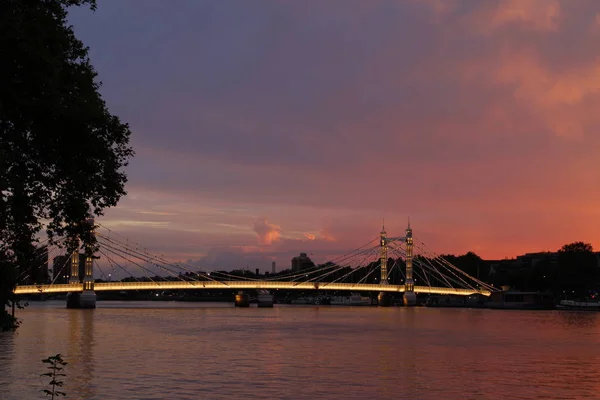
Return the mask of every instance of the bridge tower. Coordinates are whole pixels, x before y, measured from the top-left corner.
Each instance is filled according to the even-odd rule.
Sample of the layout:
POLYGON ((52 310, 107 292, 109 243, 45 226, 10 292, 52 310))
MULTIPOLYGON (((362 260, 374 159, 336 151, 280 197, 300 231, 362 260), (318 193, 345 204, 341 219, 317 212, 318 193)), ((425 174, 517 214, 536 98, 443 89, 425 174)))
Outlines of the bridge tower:
MULTIPOLYGON (((67 295, 67 308, 96 308, 96 295, 94 291, 93 264, 93 250, 89 245, 86 249, 85 258, 83 284, 83 292, 69 292, 67 295)), ((79 245, 77 245, 71 256, 71 270, 69 282, 71 284, 80 284, 79 269, 80 260, 79 245)), ((92 235, 94 235, 95 224, 94 223, 94 219, 89 219, 85 222, 88 225, 92 235)))
POLYGON ((71 255, 71 266, 69 282, 70 284, 79 283, 80 283, 79 278, 79 246, 77 246, 73 251, 71 255))
MULTIPOLYGON (((83 279, 83 290, 80 299, 80 308, 96 308, 96 294, 94 290, 93 263, 93 247, 89 243, 86 247, 85 260, 85 275, 83 279)), ((93 218, 86 221, 93 237, 95 234, 95 222, 93 218)))
MULTIPOLYGON (((69 282, 71 284, 79 284, 79 244, 77 244, 71 255, 71 264, 69 282)), ((66 304, 67 308, 80 308, 80 302, 81 292, 68 292, 66 298, 66 304)), ((78 239, 77 243, 79 243, 78 239)))
POLYGON ((414 289, 413 270, 412 266, 413 254, 413 241, 412 230, 410 226, 410 219, 408 222, 408 226, 405 232, 406 248, 406 257, 405 261, 406 265, 406 273, 405 290, 403 298, 403 302, 405 306, 412 306, 416 305, 416 294, 414 293, 414 289))
MULTIPOLYGON (((388 244, 387 233, 386 233, 384 225, 382 225, 382 230, 380 233, 380 268, 381 272, 380 279, 380 285, 388 285, 388 272, 387 267, 388 255, 387 257, 388 244)), ((378 294, 378 305, 383 307, 387 307, 391 305, 391 297, 389 293, 383 291, 378 294)))

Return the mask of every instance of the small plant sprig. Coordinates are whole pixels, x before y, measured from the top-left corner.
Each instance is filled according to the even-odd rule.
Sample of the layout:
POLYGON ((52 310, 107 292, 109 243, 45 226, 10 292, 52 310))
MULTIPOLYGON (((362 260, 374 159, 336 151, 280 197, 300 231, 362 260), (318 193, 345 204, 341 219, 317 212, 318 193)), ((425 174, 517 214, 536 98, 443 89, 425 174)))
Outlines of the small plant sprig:
POLYGON ((42 360, 42 362, 46 364, 51 364, 47 368, 51 371, 40 375, 42 376, 46 376, 51 378, 51 380, 48 384, 52 386, 52 390, 45 389, 41 391, 48 397, 52 399, 56 397, 62 396, 66 396, 66 393, 56 389, 63 387, 63 382, 57 379, 60 377, 67 375, 61 372, 68 363, 62 359, 61 354, 54 355, 42 360))

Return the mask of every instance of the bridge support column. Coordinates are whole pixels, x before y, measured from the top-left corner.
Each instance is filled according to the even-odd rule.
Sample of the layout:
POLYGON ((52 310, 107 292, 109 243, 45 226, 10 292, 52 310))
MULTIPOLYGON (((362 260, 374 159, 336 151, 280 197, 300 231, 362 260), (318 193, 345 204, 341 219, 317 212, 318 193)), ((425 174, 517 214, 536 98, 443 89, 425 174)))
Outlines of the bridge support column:
MULTIPOLYGON (((382 226, 382 230, 380 233, 380 268, 381 272, 380 277, 380 285, 389 285, 388 279, 387 260, 388 262, 387 253, 387 245, 388 241, 386 232, 384 226, 382 226)), ((378 306, 383 307, 387 307, 391 306, 391 296, 389 293, 381 291, 378 296, 378 306)))
POLYGON ((66 298, 66 308, 71 309, 75 309, 80 308, 80 299, 81 293, 79 292, 68 292, 66 298))
POLYGON ((412 230, 410 226, 410 221, 409 221, 405 236, 406 244, 406 275, 405 290, 403 298, 403 304, 406 306, 416 306, 416 295, 414 292, 414 284, 412 263, 413 257, 413 243, 412 230))
POLYGON ((413 290, 410 292, 404 292, 403 298, 403 302, 404 306, 415 306, 417 302, 416 301, 416 295, 413 290))
POLYGON ((249 295, 243 292, 244 291, 239 291, 235 296, 235 307, 249 307, 249 295))
POLYGON ((377 301, 377 305, 381 307, 388 307, 392 305, 392 298, 390 294, 386 292, 381 292, 378 294, 377 301))

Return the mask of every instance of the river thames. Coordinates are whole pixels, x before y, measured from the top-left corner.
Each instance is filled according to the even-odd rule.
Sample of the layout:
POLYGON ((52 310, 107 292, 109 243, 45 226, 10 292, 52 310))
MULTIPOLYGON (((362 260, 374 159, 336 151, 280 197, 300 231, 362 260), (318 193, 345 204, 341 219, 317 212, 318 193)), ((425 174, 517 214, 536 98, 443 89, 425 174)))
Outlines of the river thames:
POLYGON ((600 313, 549 311, 511 311, 476 309, 399 308, 316 306, 276 306, 271 309, 239 308, 223 303, 99 302, 97 310, 67 310, 62 302, 42 302, 16 312, 23 322, 17 333, 0 333, 0 400, 42 399, 48 379, 40 377, 45 367, 41 359, 60 352, 67 362, 64 390, 70 399, 384 399, 600 399, 600 313))

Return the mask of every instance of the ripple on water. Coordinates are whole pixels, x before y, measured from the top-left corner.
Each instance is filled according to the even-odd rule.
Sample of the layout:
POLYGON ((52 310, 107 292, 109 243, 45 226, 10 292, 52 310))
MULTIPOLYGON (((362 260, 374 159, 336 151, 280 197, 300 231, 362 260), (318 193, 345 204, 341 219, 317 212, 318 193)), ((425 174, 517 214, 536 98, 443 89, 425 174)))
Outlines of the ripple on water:
POLYGON ((594 398, 600 388, 600 314, 590 313, 495 311, 497 310, 315 307, 276 307, 272 309, 243 309, 203 303, 100 303, 97 310, 66 310, 61 303, 34 303, 19 315, 24 321, 18 333, 0 334, 0 399, 11 400, 37 398, 46 382, 38 376, 43 371, 42 358, 60 352, 69 362, 64 386, 69 398, 82 399, 334 399, 357 398, 380 399, 404 398, 417 399, 545 399, 594 398))

